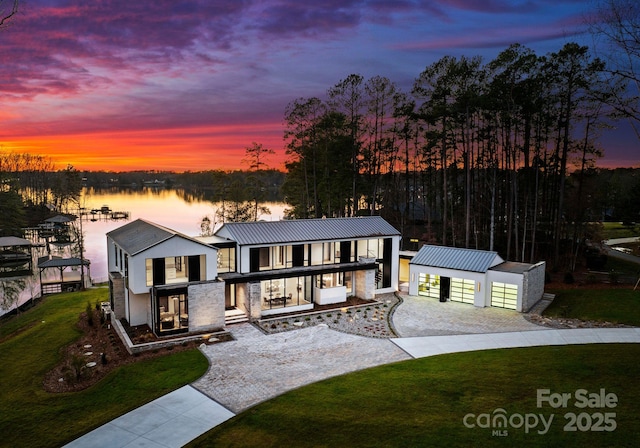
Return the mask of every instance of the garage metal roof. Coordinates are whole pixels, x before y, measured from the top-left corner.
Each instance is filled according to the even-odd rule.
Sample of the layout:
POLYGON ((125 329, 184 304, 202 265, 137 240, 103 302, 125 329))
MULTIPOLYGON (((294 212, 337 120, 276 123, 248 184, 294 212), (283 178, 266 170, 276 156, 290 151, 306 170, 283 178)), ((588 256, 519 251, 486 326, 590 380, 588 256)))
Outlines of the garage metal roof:
POLYGON ((235 241, 240 245, 278 244, 278 243, 316 241, 342 240, 393 236, 400 235, 399 231, 381 217, 377 216, 367 217, 314 219, 305 219, 235 223, 225 223, 215 234, 235 241))
POLYGON ((497 254, 497 252, 429 245, 424 245, 418 252, 410 262, 410 264, 442 268, 465 271, 485 273, 488 269, 505 261, 497 254))

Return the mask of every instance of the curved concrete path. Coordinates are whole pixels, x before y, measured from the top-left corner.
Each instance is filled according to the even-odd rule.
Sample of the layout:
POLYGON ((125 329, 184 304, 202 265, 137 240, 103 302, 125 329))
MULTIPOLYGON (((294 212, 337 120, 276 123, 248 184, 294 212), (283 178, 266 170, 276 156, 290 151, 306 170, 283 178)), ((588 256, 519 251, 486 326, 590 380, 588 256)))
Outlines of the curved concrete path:
POLYGON ((179 447, 240 412, 258 403, 295 388, 337 375, 392 362, 447 353, 503 348, 594 343, 640 343, 640 328, 548 329, 527 322, 520 313, 492 308, 481 309, 457 303, 421 302, 421 298, 406 297, 393 316, 394 326, 403 337, 391 339, 370 338, 341 333, 321 325, 268 336, 249 324, 241 324, 230 329, 237 340, 203 347, 203 352, 209 359, 211 367, 205 375, 190 386, 186 386, 118 418, 70 443, 68 447, 151 447, 156 448, 179 447))
POLYGON ((504 333, 492 333, 468 335, 398 338, 391 340, 413 358, 419 358, 449 353, 505 348, 517 348, 537 346, 581 344, 606 343, 640 343, 640 328, 587 328, 583 329, 550 329, 539 331, 528 331, 504 333))

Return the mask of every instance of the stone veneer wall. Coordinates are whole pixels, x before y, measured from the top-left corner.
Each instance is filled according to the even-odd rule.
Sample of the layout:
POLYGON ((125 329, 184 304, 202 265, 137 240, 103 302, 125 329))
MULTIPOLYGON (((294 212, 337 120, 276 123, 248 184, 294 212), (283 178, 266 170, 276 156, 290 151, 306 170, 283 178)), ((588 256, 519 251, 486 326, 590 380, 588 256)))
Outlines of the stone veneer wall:
POLYGON ((119 320, 114 317, 112 312, 107 314, 109 321, 120 338, 129 354, 133 354, 142 353, 149 350, 156 350, 181 344, 185 342, 195 341, 210 342, 212 337, 224 335, 225 337, 230 334, 226 331, 215 332, 214 334, 204 334, 180 336, 173 337, 165 340, 139 344, 133 344, 126 331, 119 320))
POLYGON ((117 319, 126 317, 125 310, 126 310, 125 299, 125 292, 124 279, 119 272, 111 272, 109 275, 112 289, 111 292, 113 299, 113 308, 112 310, 117 319))
POLYGON ((212 282, 206 282, 189 284, 188 289, 189 332, 208 331, 222 329, 225 324, 225 304, 224 287, 225 283, 221 281, 216 281, 212 282))
POLYGON ((527 312, 541 299, 544 293, 545 281, 545 272, 546 266, 545 262, 540 262, 524 273, 523 278, 522 305, 522 312, 527 312))
MULTIPOLYGON (((354 295, 365 300, 371 300, 375 299, 375 291, 376 287, 375 276, 375 269, 369 270, 361 270, 355 272, 354 287, 355 285, 354 295)), ((358 262, 368 264, 375 263, 376 259, 374 258, 370 258, 360 257, 358 262)))

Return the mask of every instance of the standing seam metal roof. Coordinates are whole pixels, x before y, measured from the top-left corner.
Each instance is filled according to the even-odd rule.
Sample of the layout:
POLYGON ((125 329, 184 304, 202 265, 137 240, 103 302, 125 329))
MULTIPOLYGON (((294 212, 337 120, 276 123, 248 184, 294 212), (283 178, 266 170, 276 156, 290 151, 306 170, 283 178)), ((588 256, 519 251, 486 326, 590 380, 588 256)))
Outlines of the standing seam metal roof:
POLYGON ((410 262, 410 264, 474 272, 485 273, 491 267, 503 262, 502 258, 497 253, 497 252, 429 245, 424 245, 418 252, 410 262))
POLYGON ((112 239, 125 251, 132 256, 171 238, 177 236, 211 248, 212 247, 207 244, 167 228, 141 219, 138 219, 106 234, 112 239))
POLYGON ((215 233, 223 236, 227 236, 241 245, 274 244, 288 242, 318 241, 390 236, 400 235, 399 231, 381 217, 377 216, 369 217, 310 219, 233 223, 226 223, 215 233))

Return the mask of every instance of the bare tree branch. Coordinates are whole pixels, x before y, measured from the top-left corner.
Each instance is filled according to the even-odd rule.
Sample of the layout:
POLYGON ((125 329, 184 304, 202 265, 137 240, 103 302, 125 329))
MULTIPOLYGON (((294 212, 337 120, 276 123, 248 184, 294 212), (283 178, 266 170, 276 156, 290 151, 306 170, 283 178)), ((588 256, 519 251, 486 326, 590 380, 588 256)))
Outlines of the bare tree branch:
POLYGON ((19 0, 0 0, 0 29, 7 27, 11 18, 17 14, 19 5, 19 0))

